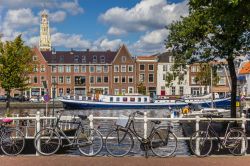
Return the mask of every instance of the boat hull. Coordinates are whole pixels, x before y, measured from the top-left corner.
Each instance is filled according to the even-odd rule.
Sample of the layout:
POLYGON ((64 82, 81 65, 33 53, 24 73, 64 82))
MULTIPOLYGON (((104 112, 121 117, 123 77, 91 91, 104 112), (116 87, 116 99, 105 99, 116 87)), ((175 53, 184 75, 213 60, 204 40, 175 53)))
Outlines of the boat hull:
MULTIPOLYGON (((65 109, 173 109, 182 108, 188 105, 188 103, 183 102, 169 103, 171 102, 155 103, 132 103, 120 102, 122 103, 114 102, 104 102, 86 101, 74 100, 62 99, 61 102, 62 102, 65 109)), ((218 108, 227 108, 229 105, 230 107, 230 100, 228 99, 220 99, 214 101, 214 106, 218 108)), ((203 107, 210 107, 211 105, 211 101, 205 101, 201 102, 195 101, 197 102, 188 102, 194 104, 199 104, 203 107)))

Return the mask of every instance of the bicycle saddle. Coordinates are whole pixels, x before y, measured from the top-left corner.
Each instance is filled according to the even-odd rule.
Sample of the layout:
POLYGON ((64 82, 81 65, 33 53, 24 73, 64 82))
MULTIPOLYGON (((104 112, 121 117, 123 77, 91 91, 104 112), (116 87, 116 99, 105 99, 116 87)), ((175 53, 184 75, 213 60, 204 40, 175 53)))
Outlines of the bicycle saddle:
POLYGON ((157 125, 161 123, 161 121, 157 120, 151 120, 151 122, 157 124, 157 125))
POLYGON ((88 116, 84 115, 78 115, 78 117, 82 120, 84 120, 88 118, 88 116))
POLYGON ((5 123, 9 123, 13 122, 13 120, 8 118, 6 118, 2 119, 2 122, 5 123))

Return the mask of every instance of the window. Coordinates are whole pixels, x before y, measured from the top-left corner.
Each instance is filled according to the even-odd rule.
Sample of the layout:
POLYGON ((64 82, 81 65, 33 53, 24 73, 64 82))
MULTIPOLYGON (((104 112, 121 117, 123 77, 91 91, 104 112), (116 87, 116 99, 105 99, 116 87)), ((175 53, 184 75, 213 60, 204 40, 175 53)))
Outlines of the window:
POLYGON ((119 72, 119 65, 115 65, 114 68, 114 72, 119 72))
POLYGON ((121 59, 122 63, 125 63, 126 61, 126 56, 122 56, 121 59))
POLYGON ((59 61, 59 62, 63 63, 64 61, 64 56, 60 56, 59 61))
POLYGON ((79 66, 74 66, 74 73, 79 73, 79 66))
POLYGON ((195 96, 199 96, 201 92, 201 88, 191 88, 191 94, 195 96))
POLYGON ((97 76, 97 80, 96 81, 97 83, 101 83, 102 82, 102 78, 99 76, 97 76))
POLYGON ((79 62, 79 57, 80 56, 76 55, 74 57, 74 62, 77 63, 79 62))
POLYGON ((191 84, 197 85, 195 84, 197 84, 196 79, 196 77, 195 76, 191 76, 191 84))
POLYGON ((128 87, 128 93, 134 93, 134 88, 132 87, 128 87))
POLYGON ((90 73, 96 72, 95 71, 95 70, 94 66, 89 66, 90 73))
POLYGON ((114 79, 114 83, 119 83, 119 76, 115 76, 114 79))
POLYGON ((92 75, 90 78, 90 83, 94 83, 95 81, 94 82, 94 77, 92 75))
POLYGON ((82 63, 86 63, 86 56, 84 54, 82 57, 82 63))
POLYGON ((128 82, 131 83, 133 83, 133 76, 129 76, 128 78, 128 82))
POLYGON ((33 55, 33 61, 37 61, 38 59, 39 58, 35 55, 34 57, 33 55))
POLYGON ((45 78, 46 77, 42 76, 40 78, 40 82, 43 83, 43 82, 45 78))
POLYGON ((184 87, 180 86, 182 87, 179 87, 179 94, 182 96, 184 93, 184 87))
POLYGON ((114 92, 115 95, 119 95, 119 89, 115 89, 114 92))
POLYGON ((97 73, 101 73, 102 71, 102 66, 96 66, 96 71, 97 73))
POLYGON ((144 98, 144 102, 147 102, 147 98, 144 98))
POLYGON ((100 59, 101 59, 101 63, 105 63, 105 56, 101 56, 100 59))
POLYGON ((85 76, 75 76, 75 85, 84 85, 86 81, 86 80, 85 76))
POLYGON ((126 76, 122 76, 122 83, 126 83, 126 76))
POLYGON ((37 65, 34 65, 33 70, 33 72, 38 72, 38 68, 37 65))
POLYGON ((175 87, 171 87, 171 94, 174 95, 175 95, 175 87))
POLYGON ((38 79, 37 76, 34 76, 33 82, 36 83, 38 83, 38 79))
POLYGON ((166 74, 163 74, 163 80, 166 80, 166 74))
POLYGON ((133 72, 133 65, 128 65, 128 72, 133 72))
POLYGON ((138 101, 139 102, 141 102, 141 98, 139 96, 138 101))
POLYGON ((197 72, 197 70, 196 66, 191 66, 191 72, 197 72))
POLYGON ((163 71, 168 71, 168 66, 167 65, 163 65, 163 71))
POLYGON ((152 64, 148 65, 148 69, 149 71, 153 71, 154 70, 154 66, 155 65, 152 64))
POLYGON ((108 66, 103 66, 103 71, 104 73, 108 73, 108 66))
POLYGON ((97 56, 95 54, 93 57, 93 63, 97 63, 97 56))
POLYGON ((64 71, 64 66, 58 66, 58 71, 59 73, 63 73, 64 71))
POLYGON ((43 72, 45 72, 45 65, 41 65, 40 71, 43 72))
POLYGON ((108 83, 108 76, 104 76, 104 83, 108 83))
MULTIPOLYGON (((126 89, 122 89, 122 94, 125 95, 126 91, 126 89)), ((124 97, 123 100, 124 102, 124 97)), ((126 97, 126 99, 127 99, 127 98, 126 97)))
POLYGON ((67 94, 70 94, 70 88, 67 88, 66 91, 67 94))
POLYGON ((57 71, 57 69, 55 65, 52 65, 51 67, 52 71, 51 69, 52 73, 58 72, 57 71))
POLYGON ((149 81, 150 82, 154 82, 154 74, 149 74, 148 82, 149 81))
POLYGON ((126 72, 126 65, 122 65, 121 68, 121 72, 126 72))
POLYGON ((71 66, 66 66, 66 72, 69 73, 71 72, 71 66))
POLYGON ((71 82, 71 77, 70 76, 66 76, 66 84, 70 84, 71 82))
POLYGON ((81 72, 84 73, 86 72, 86 66, 81 66, 81 72))
POLYGON ((63 76, 59 76, 59 84, 63 84, 64 80, 63 82, 63 76))
POLYGON ((59 95, 62 96, 63 94, 63 88, 59 88, 59 95))
POLYGON ((226 85, 226 78, 224 77, 220 77, 219 80, 218 85, 226 85))
POLYGON ((116 101, 119 102, 120 101, 120 97, 116 97, 116 101))
POLYGON ((51 83, 56 83, 57 82, 57 78, 54 76, 52 76, 51 83))
POLYGON ((140 74, 139 79, 140 82, 144 82, 145 78, 145 74, 140 74))
POLYGON ((140 65, 140 70, 143 71, 145 70, 145 65, 140 64, 142 65, 140 65))

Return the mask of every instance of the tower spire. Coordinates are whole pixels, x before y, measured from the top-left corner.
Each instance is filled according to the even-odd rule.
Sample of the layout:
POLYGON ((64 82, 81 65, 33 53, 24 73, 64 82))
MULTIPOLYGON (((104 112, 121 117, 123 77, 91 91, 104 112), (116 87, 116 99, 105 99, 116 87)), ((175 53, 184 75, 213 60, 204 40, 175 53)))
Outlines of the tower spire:
POLYGON ((45 9, 44 9, 41 14, 40 30, 40 34, 39 47, 40 51, 51 51, 51 39, 50 35, 49 24, 48 15, 45 9))

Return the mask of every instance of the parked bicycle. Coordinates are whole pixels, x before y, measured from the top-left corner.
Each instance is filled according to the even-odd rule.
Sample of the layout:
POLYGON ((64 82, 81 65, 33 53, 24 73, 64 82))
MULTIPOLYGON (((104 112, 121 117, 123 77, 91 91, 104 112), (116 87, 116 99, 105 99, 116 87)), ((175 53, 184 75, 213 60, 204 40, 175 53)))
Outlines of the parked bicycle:
POLYGON ((199 130, 193 133, 190 139, 190 146, 192 151, 196 156, 200 157, 204 157, 209 155, 212 149, 214 141, 212 140, 214 139, 218 141, 218 151, 221 149, 228 149, 231 154, 238 156, 245 154, 246 151, 248 146, 248 142, 245 133, 242 128, 238 127, 230 127, 230 126, 234 121, 228 123, 224 137, 224 139, 221 139, 218 134, 214 129, 212 126, 213 118, 217 118, 222 116, 220 116, 211 114, 209 115, 204 116, 207 117, 209 121, 207 127, 205 131, 201 130, 199 130))
POLYGON ((13 122, 13 120, 8 118, 6 118, 2 120, 0 127, 0 137, 1 135, 0 143, 1 149, 4 154, 9 155, 16 155, 20 154, 23 150, 25 145, 25 140, 24 135, 22 131, 14 127, 9 126, 9 124, 13 122))
POLYGON ((135 124, 135 116, 136 114, 140 115, 144 115, 144 113, 137 111, 135 112, 130 114, 129 117, 121 117, 116 123, 116 129, 115 129, 108 133, 107 137, 106 138, 106 148, 109 154, 116 157, 120 157, 124 156, 129 153, 132 149, 134 145, 134 141, 132 135, 133 134, 139 141, 141 150, 145 151, 145 156, 148 157, 148 150, 152 149, 151 150, 156 156, 161 157, 167 157, 172 155, 175 151, 177 147, 177 138, 173 132, 171 130, 171 126, 169 125, 165 126, 161 126, 155 127, 155 125, 158 125, 162 122, 158 120, 152 120, 151 122, 154 124, 152 129, 149 135, 146 139, 142 137, 136 132, 134 122, 135 124))
POLYGON ((98 154, 101 150, 103 145, 103 139, 101 134, 98 130, 94 129, 84 126, 83 121, 87 119, 87 116, 82 115, 78 115, 80 121, 73 117, 73 121, 67 122, 60 120, 62 113, 58 113, 58 116, 56 120, 55 125, 50 126, 52 127, 45 128, 38 132, 35 137, 34 141, 34 145, 37 151, 38 152, 43 155, 51 155, 55 153, 59 150, 60 146, 65 147, 77 147, 82 154, 86 156, 94 156, 98 154), (77 125, 76 131, 74 136, 73 137, 67 136, 63 130, 59 127, 59 123, 71 123, 77 125), (66 140, 67 144, 62 144, 62 140, 66 140))

